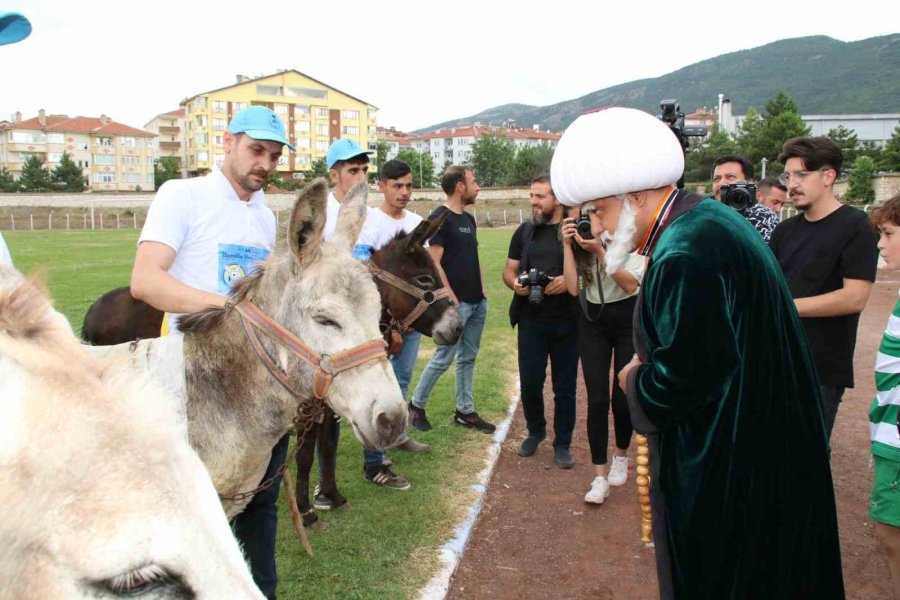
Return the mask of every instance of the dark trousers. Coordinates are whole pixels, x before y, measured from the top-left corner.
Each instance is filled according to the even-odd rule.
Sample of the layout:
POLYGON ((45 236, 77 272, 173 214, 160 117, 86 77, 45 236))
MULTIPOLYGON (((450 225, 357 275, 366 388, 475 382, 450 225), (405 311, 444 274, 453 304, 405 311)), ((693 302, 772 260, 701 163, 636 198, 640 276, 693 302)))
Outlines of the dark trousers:
POLYGON ((518 358, 522 404, 529 434, 543 438, 546 431, 543 392, 548 357, 550 359, 552 384, 554 395, 554 447, 569 447, 575 422, 575 396, 578 359, 577 348, 577 329, 574 319, 561 322, 543 323, 522 317, 518 324, 518 358))
POLYGON ((610 368, 613 362, 615 377, 634 355, 632 322, 636 296, 627 299, 606 304, 598 319, 592 322, 588 321, 580 307, 578 311, 578 347, 588 399, 587 427, 592 463, 596 465, 607 464, 608 424, 608 413, 612 401, 616 447, 623 450, 629 447, 633 431, 626 396, 615 378, 612 382, 612 391, 611 395, 610 368))
MULTIPOLYGON (((271 486, 255 495, 244 511, 235 518, 233 526, 236 537, 242 547, 249 564, 254 581, 266 597, 270 600, 276 599, 277 577, 275 559, 275 548, 277 525, 277 500, 281 483, 280 476, 271 486)), ((271 460, 262 479, 263 482, 273 476, 286 460, 290 436, 286 434, 274 447, 271 460)))
POLYGON ((820 389, 823 405, 827 438, 830 440, 830 438, 845 388, 821 384, 820 389))

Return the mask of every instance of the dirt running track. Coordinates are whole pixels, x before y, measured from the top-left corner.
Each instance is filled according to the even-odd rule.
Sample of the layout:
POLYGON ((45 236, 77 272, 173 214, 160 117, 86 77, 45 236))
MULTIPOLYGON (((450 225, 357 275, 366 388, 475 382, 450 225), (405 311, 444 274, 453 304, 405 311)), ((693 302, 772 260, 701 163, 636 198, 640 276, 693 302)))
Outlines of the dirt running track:
MULTIPOLYGON (((654 554, 639 541, 639 510, 634 483, 634 464, 631 460, 628 485, 613 490, 603 506, 586 505, 582 499, 593 476, 585 427, 586 397, 582 381, 578 381, 578 419, 572 449, 577 465, 570 471, 560 470, 553 465, 551 444, 544 442, 535 456, 524 460, 514 452, 524 436, 524 419, 518 410, 489 487, 482 511, 447 597, 453 600, 509 599, 608 600, 652 599, 657 597, 654 554)), ((832 469, 836 492, 845 585, 848 600, 891 600, 888 567, 874 537, 872 522, 867 518, 866 506, 871 480, 867 411, 874 392, 873 369, 877 347, 900 286, 900 274, 880 272, 860 322, 855 359, 856 388, 846 392, 832 439, 832 469)), ((548 421, 553 418, 549 379, 545 397, 548 421)))

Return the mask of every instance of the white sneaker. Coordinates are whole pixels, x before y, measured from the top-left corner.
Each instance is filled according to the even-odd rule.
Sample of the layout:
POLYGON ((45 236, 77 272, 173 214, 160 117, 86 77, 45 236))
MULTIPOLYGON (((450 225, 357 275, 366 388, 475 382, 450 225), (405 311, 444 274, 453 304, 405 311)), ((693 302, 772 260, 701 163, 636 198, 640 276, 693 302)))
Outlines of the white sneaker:
POLYGON ((623 456, 614 456, 612 462, 609 473, 608 481, 610 486, 622 486, 627 482, 628 464, 628 458, 623 456))
POLYGON ((596 476, 592 482, 591 488, 584 497, 585 502, 597 504, 602 504, 609 495, 609 484, 605 478, 601 476, 596 476))

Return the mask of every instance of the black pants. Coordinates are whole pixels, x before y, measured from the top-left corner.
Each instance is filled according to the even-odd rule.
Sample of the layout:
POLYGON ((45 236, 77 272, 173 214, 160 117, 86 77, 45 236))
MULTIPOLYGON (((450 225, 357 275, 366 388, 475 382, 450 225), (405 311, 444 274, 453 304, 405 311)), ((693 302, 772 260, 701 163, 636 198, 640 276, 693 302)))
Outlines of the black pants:
MULTIPOLYGON (((634 355, 632 318, 637 297, 606 304, 598 319, 593 322, 588 321, 580 307, 578 311, 578 347, 588 398, 587 427, 592 463, 596 465, 607 464, 608 416, 611 401, 613 411, 616 447, 623 450, 628 449, 633 431, 626 397, 615 378, 612 382, 612 394, 610 394, 610 365, 614 361, 614 376, 618 374, 634 355)), ((597 305, 590 305, 592 316, 597 305)))
POLYGON ((830 438, 845 388, 821 384, 820 389, 823 405, 827 438, 830 440, 830 438))
MULTIPOLYGON (((275 600, 277 577, 275 559, 275 547, 277 527, 277 500, 281 483, 281 476, 271 486, 255 495, 244 511, 235 518, 233 526, 235 534, 249 563, 254 582, 269 600, 275 600)), ((276 445, 273 451, 271 460, 261 481, 268 479, 273 476, 286 460, 290 435, 285 435, 276 445)))
POLYGON ((548 356, 551 364, 551 375, 555 406, 554 413, 554 447, 569 448, 575 421, 575 399, 578 357, 576 342, 577 330, 574 319, 561 322, 543 323, 522 317, 518 324, 518 357, 522 405, 529 434, 542 437, 546 430, 543 393, 548 356))

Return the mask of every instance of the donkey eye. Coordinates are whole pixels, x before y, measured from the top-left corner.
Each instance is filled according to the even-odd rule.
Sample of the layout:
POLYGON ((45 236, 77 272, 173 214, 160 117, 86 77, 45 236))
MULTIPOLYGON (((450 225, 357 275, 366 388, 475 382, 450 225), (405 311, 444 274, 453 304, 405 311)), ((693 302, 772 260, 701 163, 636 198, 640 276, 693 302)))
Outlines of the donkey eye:
POLYGON ((121 598, 138 597, 159 590, 164 587, 181 585, 167 570, 157 565, 147 565, 116 576, 99 583, 100 587, 116 596, 121 598))
POLYGON ((433 286, 435 282, 434 278, 432 276, 425 274, 421 275, 417 275, 414 279, 419 285, 424 286, 433 286))
POLYGON ((334 320, 324 316, 318 316, 314 320, 320 325, 327 327, 333 327, 339 330, 343 328, 334 320))

